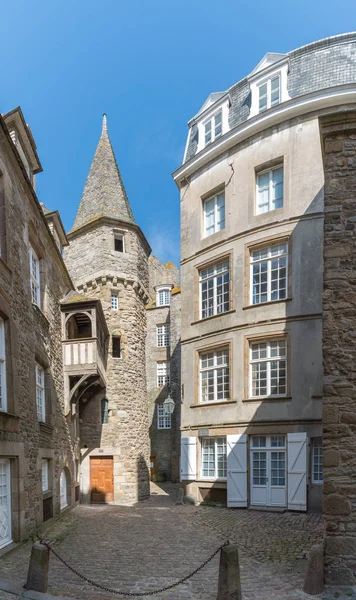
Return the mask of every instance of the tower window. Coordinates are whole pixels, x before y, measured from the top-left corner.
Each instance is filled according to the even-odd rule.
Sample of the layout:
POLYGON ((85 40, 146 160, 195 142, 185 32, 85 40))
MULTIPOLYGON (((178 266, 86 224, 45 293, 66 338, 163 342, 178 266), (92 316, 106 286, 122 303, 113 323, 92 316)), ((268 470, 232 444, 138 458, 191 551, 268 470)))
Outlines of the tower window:
POLYGON ((109 422, 108 415, 108 400, 106 399, 102 399, 101 404, 101 422, 102 424, 106 424, 109 422))
POLYGON ((112 356, 115 358, 121 358, 121 338, 118 336, 113 336, 112 339, 112 356))
POLYGON ((111 306, 112 310, 118 311, 118 295, 117 293, 113 293, 111 296, 111 306))
POLYGON ((115 232, 114 239, 114 243, 115 251, 124 253, 124 236, 121 234, 116 234, 115 232))

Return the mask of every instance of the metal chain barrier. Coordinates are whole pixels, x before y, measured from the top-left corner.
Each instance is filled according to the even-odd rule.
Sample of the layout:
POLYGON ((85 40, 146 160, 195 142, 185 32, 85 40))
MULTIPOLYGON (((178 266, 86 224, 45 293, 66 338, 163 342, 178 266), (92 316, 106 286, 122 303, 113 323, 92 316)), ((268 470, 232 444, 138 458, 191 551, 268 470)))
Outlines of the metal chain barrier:
POLYGON ((83 575, 74 568, 58 554, 48 542, 44 540, 40 540, 40 543, 44 545, 55 555, 58 560, 72 572, 87 583, 104 591, 114 594, 123 596, 138 597, 151 596, 171 589, 187 581, 206 566, 221 550, 223 548, 229 545, 229 541, 228 540, 223 544, 207 559, 197 568, 189 574, 176 582, 167 586, 152 591, 135 593, 126 591, 120 591, 103 585, 98 583, 83 575))

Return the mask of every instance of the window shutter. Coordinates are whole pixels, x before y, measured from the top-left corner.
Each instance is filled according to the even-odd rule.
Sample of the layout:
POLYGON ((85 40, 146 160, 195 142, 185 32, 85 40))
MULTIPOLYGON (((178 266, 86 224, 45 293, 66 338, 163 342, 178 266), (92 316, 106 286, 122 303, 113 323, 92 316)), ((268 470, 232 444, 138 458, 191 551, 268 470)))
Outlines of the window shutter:
POLYGON ((196 458, 197 438, 193 437, 181 437, 181 481, 188 480, 196 480, 196 458))
POLYGON ((247 507, 247 436, 243 434, 227 435, 227 507, 247 507))
POLYGON ((307 511, 307 435, 305 431, 300 433, 288 433, 287 440, 288 438, 288 509, 290 510, 307 511))

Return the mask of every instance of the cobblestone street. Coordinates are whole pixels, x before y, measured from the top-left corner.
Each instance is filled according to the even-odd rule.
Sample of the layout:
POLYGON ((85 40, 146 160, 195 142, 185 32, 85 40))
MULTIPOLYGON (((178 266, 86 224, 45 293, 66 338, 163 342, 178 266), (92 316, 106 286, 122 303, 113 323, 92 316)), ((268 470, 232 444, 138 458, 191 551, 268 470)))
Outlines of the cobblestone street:
MULTIPOLYGON (((168 585, 192 571, 207 558, 228 538, 240 546, 240 554, 243 598, 257 600, 307 598, 301 591, 306 563, 303 558, 311 545, 320 538, 322 531, 321 518, 317 515, 281 514, 233 510, 212 507, 174 506, 175 488, 169 485, 164 489, 154 486, 150 500, 132 507, 108 506, 78 506, 51 530, 47 537, 56 540, 55 550, 83 575, 110 587, 132 592, 144 592, 168 585)), ((163 600, 215 600, 217 588, 218 556, 186 583, 151 597, 163 600)), ((87 600, 114 598, 87 585, 51 556, 50 568, 49 593, 87 600)), ((31 543, 26 543, 0 560, 0 576, 4 579, 26 579, 31 543)))

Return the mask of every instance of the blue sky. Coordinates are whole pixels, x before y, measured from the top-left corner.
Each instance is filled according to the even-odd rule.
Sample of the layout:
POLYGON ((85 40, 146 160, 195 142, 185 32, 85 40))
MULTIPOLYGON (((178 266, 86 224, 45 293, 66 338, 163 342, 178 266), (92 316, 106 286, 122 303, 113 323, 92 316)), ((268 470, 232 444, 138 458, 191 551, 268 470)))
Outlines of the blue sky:
POLYGON ((179 262, 179 193, 170 175, 181 163, 187 134, 187 122, 198 110, 210 92, 224 90, 250 72, 267 51, 285 52, 320 38, 349 31, 356 19, 356 0, 343 0, 337 5, 329 0, 269 0, 219 0, 31 0, 13 0, 2 3, 0 49, 2 72, 0 92, 0 112, 5 113, 20 104, 34 135, 44 170, 37 178, 38 198, 51 209, 59 209, 66 229, 72 226, 89 168, 100 134, 102 113, 107 112, 109 133, 137 223, 141 226, 154 252, 162 260, 179 262))

